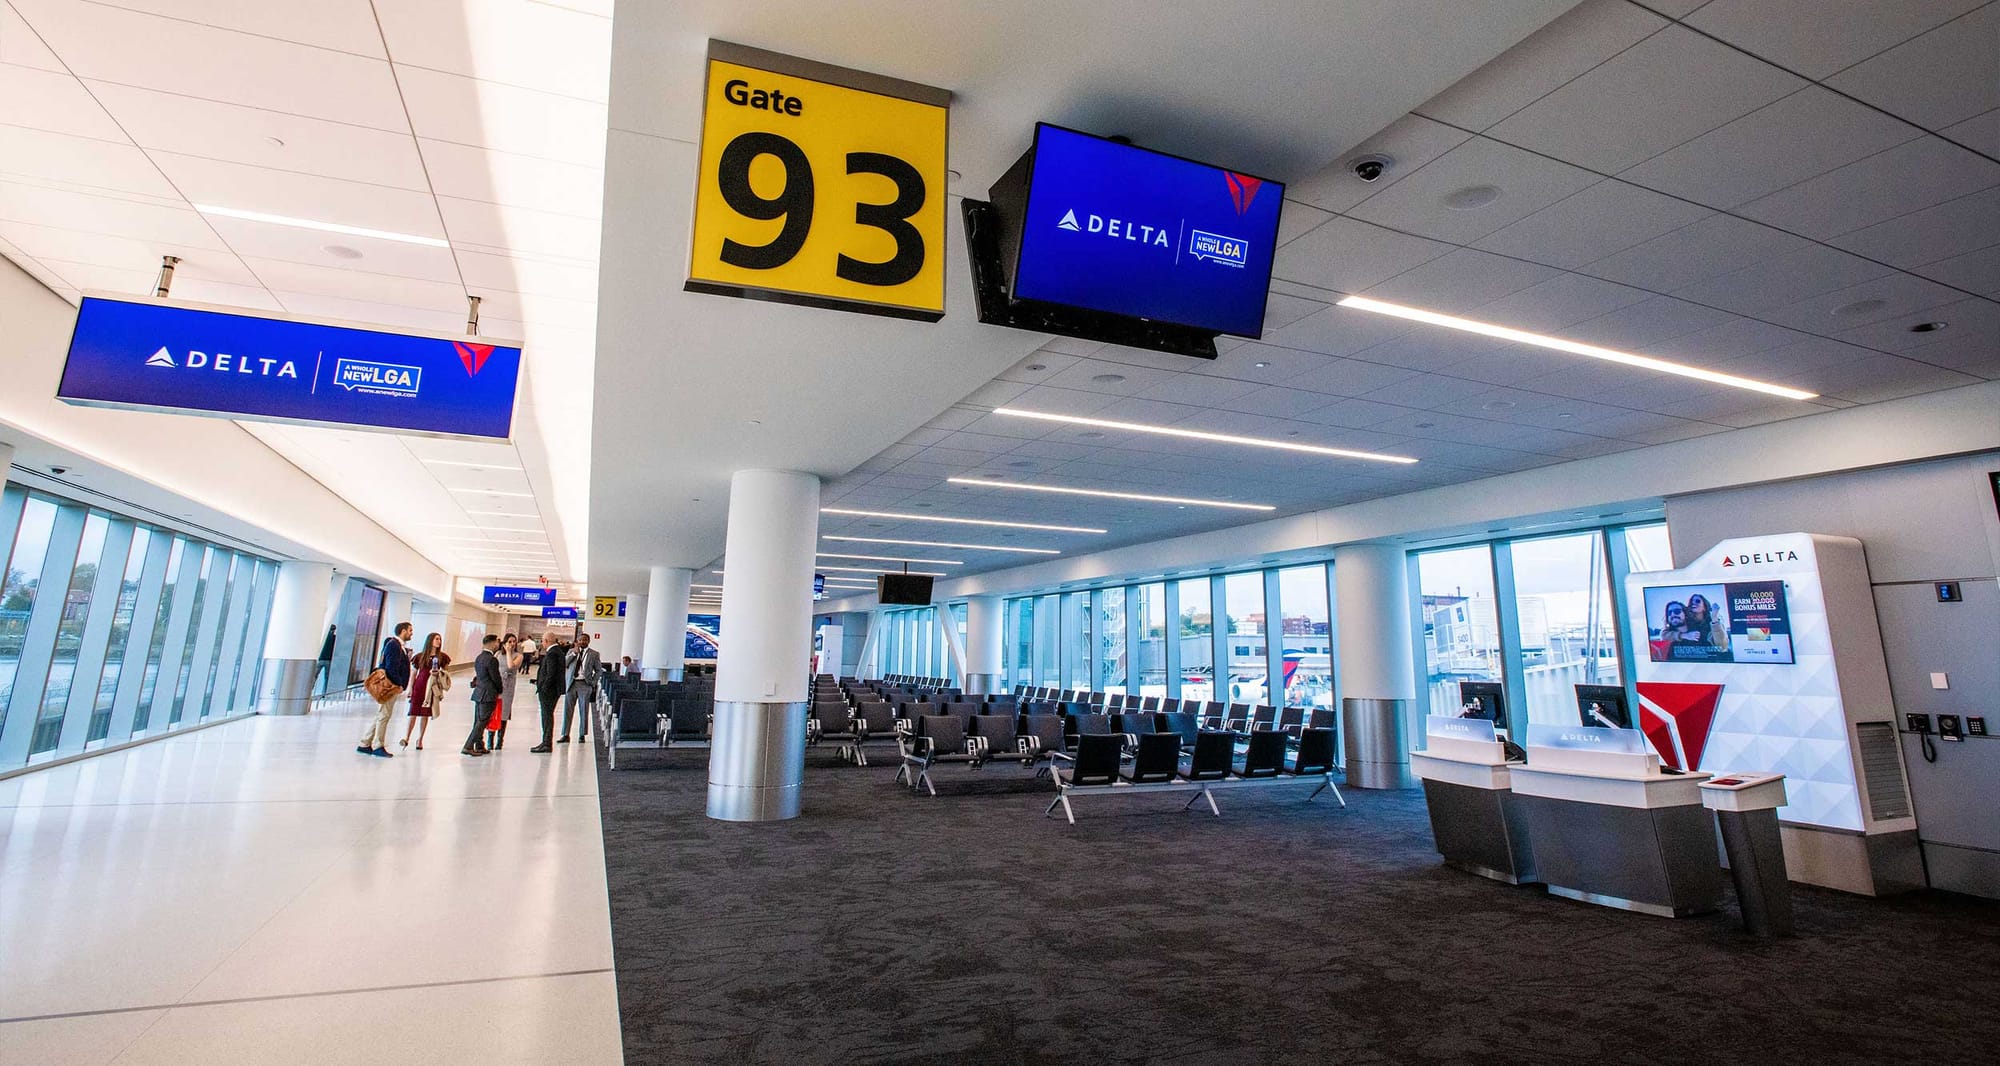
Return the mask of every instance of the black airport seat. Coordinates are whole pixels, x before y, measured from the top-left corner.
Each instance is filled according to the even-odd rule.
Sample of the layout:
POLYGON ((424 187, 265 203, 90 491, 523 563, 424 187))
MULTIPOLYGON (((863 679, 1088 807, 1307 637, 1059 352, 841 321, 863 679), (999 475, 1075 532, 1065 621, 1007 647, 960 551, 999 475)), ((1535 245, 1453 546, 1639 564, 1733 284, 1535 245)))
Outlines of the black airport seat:
POLYGON ((893 741, 897 739, 895 714, 888 704, 881 703, 866 703, 855 708, 853 729, 855 736, 853 751, 857 765, 866 766, 867 762, 864 745, 871 742, 893 741))
POLYGON ((843 702, 833 701, 812 704, 807 743, 814 744, 824 741, 831 741, 839 745, 839 754, 846 756, 848 745, 858 739, 854 726, 854 717, 851 709, 843 702))
POLYGON ((1135 712, 1127 711, 1110 716, 1111 732, 1136 737, 1157 733, 1157 716, 1151 712, 1135 712))
POLYGON ((1337 722, 1337 713, 1330 708, 1315 708, 1310 712, 1309 727, 1314 728, 1320 728, 1335 729, 1337 722))
POLYGON ((1074 786, 1111 785, 1118 779, 1123 750, 1121 738, 1108 734, 1080 736, 1071 767, 1056 770, 1057 778, 1065 784, 1074 786))
POLYGON ((1113 735, 1117 732, 1113 729, 1111 716, 1103 713, 1086 713, 1072 717, 1072 721, 1076 723, 1076 732, 1078 736, 1091 735, 1113 735))
POLYGON ((1135 759, 1130 769, 1124 772, 1124 777, 1133 784, 1170 782, 1179 770, 1179 737, 1173 734, 1154 733, 1138 736, 1135 759))
POLYGON ((1286 735, 1269 729, 1251 733, 1243 759, 1235 767, 1236 775, 1243 778, 1276 777, 1284 767, 1286 735))
POLYGON ((1058 703, 1061 713, 1070 716, 1079 716, 1090 712, 1094 709, 1088 701, 1070 700, 1058 703))
POLYGON ((1250 731, 1264 731, 1275 730, 1277 723, 1277 709, 1269 705, 1258 705, 1252 710, 1250 731))
POLYGON ((1279 730, 1295 740, 1299 738, 1301 732, 1305 727, 1305 721, 1306 713, 1304 708, 1294 707, 1286 707, 1281 710, 1277 725, 1279 730))
POLYGON ((616 742, 641 741, 663 742, 662 717, 657 700, 648 699, 627 698, 618 706, 616 742))
POLYGON ((1145 696, 1140 699, 1140 709, 1148 711, 1158 711, 1160 708, 1161 697, 1155 696, 1145 696))
POLYGON ((1183 776, 1192 781, 1209 780, 1219 780, 1228 777, 1233 768, 1234 735, 1226 732, 1205 731, 1198 734, 1183 776))
POLYGON ((1051 714, 1031 714, 1023 717, 1020 728, 1020 738, 1029 742, 1030 753, 1048 757, 1068 751, 1061 718, 1051 714))
POLYGON ((1161 732, 1177 735, 1183 747, 1191 747, 1195 744, 1199 730, 1199 724, 1195 715, 1179 711, 1160 714, 1158 727, 1161 732))
POLYGON ((929 769, 941 762, 974 762, 980 757, 970 749, 964 718, 948 715, 923 715, 914 720, 915 733, 905 741, 902 767, 898 775, 899 780, 907 779, 912 790, 926 789, 935 797, 936 790, 928 775, 929 769))
POLYGON ((670 739, 674 742, 704 741, 708 738, 712 716, 712 703, 708 701, 682 698, 671 701, 669 710, 670 722, 670 739))
POLYGON ((1223 705, 1215 702, 1200 703, 1199 717, 1201 728, 1209 730, 1222 730, 1225 725, 1225 713, 1223 705))
POLYGON ((981 761, 998 758, 1019 757, 1020 753, 1016 716, 1008 714, 974 716, 970 720, 973 742, 971 746, 981 761))
POLYGON ((1251 708, 1244 704, 1230 704, 1224 714, 1223 728, 1228 731, 1241 733, 1249 731, 1250 724, 1251 708))
POLYGON ((1333 781, 1332 774, 1335 768, 1335 750, 1333 729, 1304 729, 1299 739, 1296 755, 1284 769, 1285 774, 1300 777, 1318 776, 1323 782, 1308 798, 1308 803, 1323 791, 1331 790, 1344 807, 1344 798, 1333 781))

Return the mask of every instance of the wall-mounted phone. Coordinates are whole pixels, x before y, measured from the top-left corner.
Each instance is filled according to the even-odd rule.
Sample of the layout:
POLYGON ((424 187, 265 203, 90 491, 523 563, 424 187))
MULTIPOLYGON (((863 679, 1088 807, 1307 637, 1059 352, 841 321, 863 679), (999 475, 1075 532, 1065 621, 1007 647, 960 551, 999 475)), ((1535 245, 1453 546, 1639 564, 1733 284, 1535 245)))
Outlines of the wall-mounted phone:
POLYGON ((1906 713, 1906 732, 1914 734, 1922 734, 1929 735, 1932 731, 1931 715, 1923 713, 1906 713))
POLYGON ((1963 741, 1964 737, 1960 715, 1950 714, 1940 714, 1936 716, 1937 722, 1937 731, 1940 738, 1947 741, 1963 741))

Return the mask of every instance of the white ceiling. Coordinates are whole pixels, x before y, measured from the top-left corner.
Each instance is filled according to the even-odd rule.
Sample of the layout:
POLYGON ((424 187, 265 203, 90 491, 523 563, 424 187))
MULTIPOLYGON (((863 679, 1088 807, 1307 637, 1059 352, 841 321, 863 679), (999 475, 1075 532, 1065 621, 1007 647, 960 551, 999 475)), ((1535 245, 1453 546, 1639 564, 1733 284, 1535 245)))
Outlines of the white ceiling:
POLYGON ((1336 5, 1119 2, 987 4, 865 0, 834 5, 799 0, 693 2, 620 7, 616 27, 605 215, 619 221, 605 233, 599 368, 593 423, 591 580, 607 589, 642 589, 648 564, 704 565, 722 551, 729 474, 753 466, 801 469, 838 479, 1021 360, 1047 338, 980 325, 974 317, 957 211, 948 212, 947 315, 939 324, 922 324, 682 292, 707 41, 726 40, 951 89, 950 166, 964 175, 949 192, 979 196, 1026 147, 1037 119, 1134 136, 1139 142, 1282 178, 1309 173, 1567 9, 1574 0, 1512 0, 1469 6, 1454 0, 1374 0, 1336 5))
POLYGON ((481 334, 526 342, 524 377, 512 444, 480 444, 254 423, 243 427, 450 573, 496 579, 583 578, 587 536, 588 448, 605 120, 610 56, 610 0, 323 0, 277 3, 254 0, 0 0, 0 231, 0 251, 71 302, 86 288, 149 294, 162 255, 180 255, 174 298, 428 330, 463 330, 469 294, 482 297, 481 334), (448 249, 201 214, 198 202, 446 240, 448 249))
MULTIPOLYGON (((1242 524, 1260 515, 950 485, 950 476, 1269 503, 1284 515, 2000 378, 2000 28, 2000 3, 1732 0, 1651 6, 1689 17, 1678 23, 1628 0, 1589 0, 1290 190, 1264 340, 1225 340, 1214 364, 1057 338, 825 489, 828 506, 1096 526, 1107 536, 1018 532, 1008 542, 1076 552, 1242 524), (1802 404, 1331 306, 1352 292, 1806 388, 1822 397, 1802 404), (1396 466, 1010 419, 989 413, 1002 405, 1413 456, 1420 464, 1396 466), (1365 152, 1388 153, 1397 163, 1377 185, 1355 180, 1345 160, 1365 152), (1501 196, 1478 210, 1451 210, 1443 197, 1474 185, 1494 185, 1501 196), (1912 323, 1947 320, 1942 332, 1910 333, 1912 323)), ((941 524, 823 515, 822 534, 967 540, 941 524)), ((1034 561, 1030 556, 977 552, 953 575, 1034 561)))

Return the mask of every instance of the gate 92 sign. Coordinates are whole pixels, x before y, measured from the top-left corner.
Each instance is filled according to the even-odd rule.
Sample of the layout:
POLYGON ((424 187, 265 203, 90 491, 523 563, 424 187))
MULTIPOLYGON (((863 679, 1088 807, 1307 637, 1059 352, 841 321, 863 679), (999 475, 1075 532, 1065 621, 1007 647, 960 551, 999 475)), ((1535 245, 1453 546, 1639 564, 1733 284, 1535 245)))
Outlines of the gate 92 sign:
POLYGON ((927 87, 712 41, 710 50, 688 290, 935 321, 943 316, 947 93, 927 87))

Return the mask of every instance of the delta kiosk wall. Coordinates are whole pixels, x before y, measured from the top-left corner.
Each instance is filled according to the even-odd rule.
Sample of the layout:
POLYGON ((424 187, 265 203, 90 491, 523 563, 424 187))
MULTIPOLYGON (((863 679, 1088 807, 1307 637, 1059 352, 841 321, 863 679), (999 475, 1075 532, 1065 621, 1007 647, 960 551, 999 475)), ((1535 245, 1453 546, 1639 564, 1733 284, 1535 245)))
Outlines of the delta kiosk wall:
POLYGON ((1641 728, 1664 763, 1683 769, 1784 773, 1789 804, 1779 812, 1787 868, 1792 880, 1874 896, 1924 885, 1912 809, 1897 743, 1887 668, 1862 543, 1850 538, 1791 533, 1721 541, 1682 570, 1631 573, 1626 586, 1641 728), (1705 611, 1691 612, 1697 596, 1705 611))

